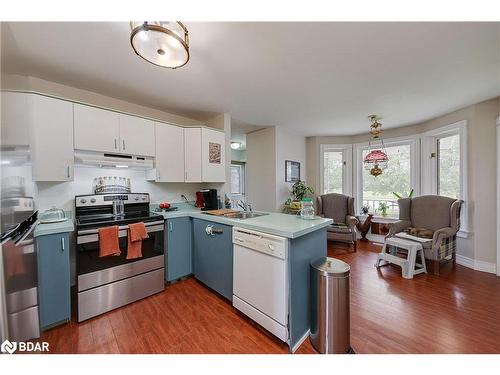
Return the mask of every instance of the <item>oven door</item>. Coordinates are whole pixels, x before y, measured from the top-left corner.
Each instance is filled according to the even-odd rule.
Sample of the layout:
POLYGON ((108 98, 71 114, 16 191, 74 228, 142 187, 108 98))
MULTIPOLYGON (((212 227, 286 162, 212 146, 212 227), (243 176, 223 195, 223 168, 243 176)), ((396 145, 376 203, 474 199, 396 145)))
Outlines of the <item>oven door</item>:
POLYGON ((133 268, 133 263, 150 264, 148 268, 158 266, 157 268, 161 267, 165 264, 159 261, 164 259, 165 240, 164 235, 164 221, 145 222, 149 238, 142 240, 142 258, 126 260, 127 250, 127 242, 128 226, 119 226, 119 241, 121 252, 120 256, 113 256, 99 257, 99 241, 97 229, 82 230, 77 232, 77 275, 79 276, 125 265, 129 269, 133 268))

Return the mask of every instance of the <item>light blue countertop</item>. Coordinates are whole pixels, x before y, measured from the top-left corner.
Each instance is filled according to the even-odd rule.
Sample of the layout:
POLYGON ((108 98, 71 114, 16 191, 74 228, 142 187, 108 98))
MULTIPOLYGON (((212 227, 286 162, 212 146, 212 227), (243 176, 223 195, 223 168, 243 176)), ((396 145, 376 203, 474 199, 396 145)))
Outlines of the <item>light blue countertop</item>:
POLYGON ((266 215, 248 219, 238 219, 212 215, 204 213, 197 208, 187 204, 175 204, 173 205, 179 207, 177 211, 161 212, 151 211, 154 213, 162 215, 165 219, 169 219, 181 217, 191 217, 252 230, 293 239, 326 227, 334 222, 332 219, 326 219, 318 216, 316 219, 310 220, 301 219, 299 215, 293 215, 277 213, 270 213, 266 215))
MULTIPOLYGON (((197 208, 191 205, 183 203, 173 205, 179 207, 176 211, 163 212, 151 211, 164 217, 164 219, 169 219, 183 217, 191 217, 252 230, 293 239, 315 231, 328 226, 334 221, 319 217, 312 220, 306 220, 302 219, 297 215, 292 215, 277 213, 269 213, 268 215, 247 219, 238 219, 212 215, 204 213, 197 208)), ((53 234, 70 232, 74 232, 74 224, 71 216, 71 212, 66 212, 66 215, 69 219, 63 222, 48 224, 38 224, 34 231, 34 237, 53 234)))
POLYGON ((65 211, 65 214, 68 219, 62 222, 46 224, 38 224, 34 231, 34 237, 45 235, 55 234, 59 233, 74 232, 74 225, 72 216, 72 212, 65 211))

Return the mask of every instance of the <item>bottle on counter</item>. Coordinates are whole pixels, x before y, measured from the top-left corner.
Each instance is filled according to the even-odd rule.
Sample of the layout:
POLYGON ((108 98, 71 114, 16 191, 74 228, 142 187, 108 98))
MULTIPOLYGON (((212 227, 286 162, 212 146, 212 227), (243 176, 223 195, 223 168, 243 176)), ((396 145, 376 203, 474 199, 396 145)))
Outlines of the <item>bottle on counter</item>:
POLYGON ((302 219, 307 219, 309 220, 314 219, 315 215, 315 211, 312 199, 310 198, 304 198, 301 203, 301 206, 300 215, 302 219))

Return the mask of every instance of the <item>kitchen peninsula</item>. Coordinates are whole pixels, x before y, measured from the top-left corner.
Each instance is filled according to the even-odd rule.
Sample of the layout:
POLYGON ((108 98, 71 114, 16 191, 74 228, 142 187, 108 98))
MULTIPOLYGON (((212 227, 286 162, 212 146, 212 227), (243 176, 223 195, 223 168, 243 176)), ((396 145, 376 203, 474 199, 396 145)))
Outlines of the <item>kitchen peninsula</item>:
MULTIPOLYGON (((171 282, 192 274, 199 280, 233 303, 235 307, 242 311, 288 344, 291 352, 295 351, 308 335, 310 322, 309 311, 309 301, 310 285, 309 278, 310 262, 327 254, 326 228, 333 220, 319 217, 312 220, 303 220, 299 216, 276 213, 268 213, 264 215, 245 219, 239 219, 207 214, 188 204, 176 204, 176 211, 158 212, 155 208, 154 212, 163 216, 166 221, 166 281, 171 282), (241 275, 236 258, 236 246, 232 249, 236 230, 259 239, 269 238, 282 244, 284 251, 283 259, 284 299, 286 306, 282 306, 286 314, 286 323, 282 327, 287 332, 280 334, 274 331, 276 324, 274 320, 257 311, 251 305, 241 302, 242 306, 235 306, 238 299, 233 296, 233 285, 241 275)), ((260 269, 258 264, 249 277, 255 292, 259 294, 259 283, 267 278, 278 283, 280 279, 275 275, 269 277, 268 272, 276 272, 277 268, 266 267, 263 263, 260 269)), ((275 285, 268 285, 260 290, 261 294, 265 294, 268 289, 278 288, 275 285)), ((255 295, 256 304, 267 300, 260 295, 255 295)), ((265 262, 269 261, 270 253, 258 258, 265 262)), ((274 245, 268 244, 269 248, 274 249, 274 245)))

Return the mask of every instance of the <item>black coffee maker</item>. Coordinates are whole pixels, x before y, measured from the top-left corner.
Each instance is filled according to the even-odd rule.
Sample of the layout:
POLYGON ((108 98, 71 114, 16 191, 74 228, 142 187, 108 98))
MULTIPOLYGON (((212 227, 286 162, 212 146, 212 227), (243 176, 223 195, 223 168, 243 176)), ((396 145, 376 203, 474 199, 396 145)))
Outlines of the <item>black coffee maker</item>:
POLYGON ((197 206, 203 210, 203 211, 210 210, 215 210, 219 208, 218 198, 217 193, 217 189, 204 189, 197 192, 197 206))

